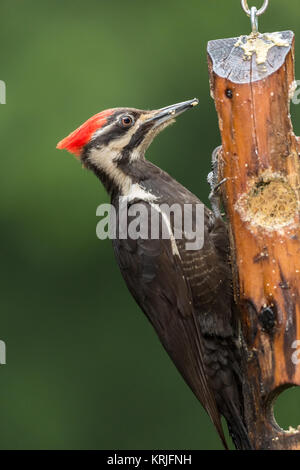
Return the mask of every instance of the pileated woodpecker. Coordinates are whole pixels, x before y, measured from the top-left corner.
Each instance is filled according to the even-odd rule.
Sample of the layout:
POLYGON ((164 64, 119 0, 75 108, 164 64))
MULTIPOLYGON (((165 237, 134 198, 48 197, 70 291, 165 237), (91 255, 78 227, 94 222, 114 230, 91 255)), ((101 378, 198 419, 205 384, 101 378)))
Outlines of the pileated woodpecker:
MULTIPOLYGON (((187 250, 184 231, 181 239, 174 237, 174 220, 169 219, 170 239, 124 239, 119 237, 113 241, 115 254, 122 274, 131 293, 152 324, 163 345, 187 383, 209 414, 225 447, 226 443, 221 422, 221 414, 225 417, 234 442, 241 449, 251 448, 243 422, 237 326, 231 283, 231 273, 229 261, 229 244, 226 226, 217 211, 213 212, 204 207, 204 246, 197 250, 187 250)), ((79 157, 85 167, 93 171, 106 188, 118 214, 120 197, 127 198, 129 211, 132 204, 139 203, 148 208, 162 203, 170 205, 201 204, 199 199, 166 173, 145 159, 145 153, 155 136, 174 121, 175 117, 197 104, 199 100, 195 99, 153 111, 124 108, 110 109, 95 115, 57 145, 58 149, 65 149, 79 157)))

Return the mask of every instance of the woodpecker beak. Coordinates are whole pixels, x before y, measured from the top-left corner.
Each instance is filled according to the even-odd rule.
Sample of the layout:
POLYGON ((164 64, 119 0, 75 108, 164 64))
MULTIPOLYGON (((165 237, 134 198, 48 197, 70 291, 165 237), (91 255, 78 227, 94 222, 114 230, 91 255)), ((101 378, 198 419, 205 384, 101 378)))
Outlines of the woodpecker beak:
POLYGON ((153 112, 150 118, 145 121, 145 123, 151 122, 155 123, 155 127, 167 121, 172 120, 187 110, 198 105, 199 100, 195 98, 195 99, 175 104, 161 109, 153 112))

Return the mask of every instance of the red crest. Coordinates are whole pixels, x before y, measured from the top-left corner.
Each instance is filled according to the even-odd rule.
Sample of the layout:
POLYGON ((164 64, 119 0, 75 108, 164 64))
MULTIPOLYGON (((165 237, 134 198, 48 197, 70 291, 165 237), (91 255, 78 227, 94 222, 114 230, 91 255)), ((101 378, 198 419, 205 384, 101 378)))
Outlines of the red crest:
POLYGON ((58 149, 65 149, 71 153, 79 156, 84 146, 88 143, 92 136, 96 131, 100 129, 107 123, 108 117, 112 115, 115 109, 110 109, 99 113, 91 117, 78 128, 65 138, 58 143, 57 146, 58 149))

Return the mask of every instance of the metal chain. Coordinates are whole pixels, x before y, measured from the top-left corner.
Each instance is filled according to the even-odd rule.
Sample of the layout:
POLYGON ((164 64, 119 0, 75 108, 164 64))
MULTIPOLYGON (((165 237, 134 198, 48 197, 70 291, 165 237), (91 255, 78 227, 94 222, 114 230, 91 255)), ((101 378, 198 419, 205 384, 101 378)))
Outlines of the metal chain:
POLYGON ((248 5, 247 0, 241 0, 241 5, 246 14, 251 18, 252 33, 256 34, 258 31, 258 16, 262 15, 266 10, 268 6, 269 2, 269 0, 264 0, 264 2, 262 6, 258 11, 256 7, 251 7, 251 9, 249 9, 248 5))
MULTIPOLYGON (((257 11, 256 15, 259 16, 263 14, 266 10, 267 9, 269 4, 269 0, 264 0, 264 2, 261 8, 258 10, 257 11)), ((249 16, 251 15, 251 10, 249 9, 247 0, 241 0, 241 5, 246 14, 249 16)), ((251 7, 254 8, 256 7, 251 7)))

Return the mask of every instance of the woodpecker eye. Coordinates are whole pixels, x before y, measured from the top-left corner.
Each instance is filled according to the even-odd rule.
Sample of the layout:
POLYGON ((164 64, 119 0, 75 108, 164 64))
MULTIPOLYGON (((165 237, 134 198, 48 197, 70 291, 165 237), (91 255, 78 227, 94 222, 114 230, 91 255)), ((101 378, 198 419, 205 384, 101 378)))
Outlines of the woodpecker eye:
POLYGON ((132 117, 128 115, 124 115, 126 116, 122 116, 120 121, 122 126, 122 127, 127 128, 128 128, 133 125, 134 121, 132 117))

